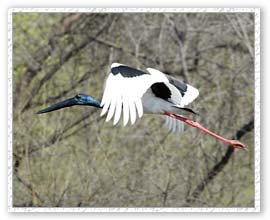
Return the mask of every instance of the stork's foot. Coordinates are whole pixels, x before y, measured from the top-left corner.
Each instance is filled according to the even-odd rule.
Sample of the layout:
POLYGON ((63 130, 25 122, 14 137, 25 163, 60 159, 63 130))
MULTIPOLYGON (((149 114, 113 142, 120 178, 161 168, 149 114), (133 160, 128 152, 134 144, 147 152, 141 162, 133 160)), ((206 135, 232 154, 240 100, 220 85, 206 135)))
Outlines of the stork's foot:
POLYGON ((197 128, 206 133, 229 145, 234 148, 245 150, 249 150, 248 149, 247 145, 245 145, 239 141, 237 140, 230 140, 218 135, 215 133, 207 129, 201 125, 197 122, 183 117, 179 115, 174 114, 166 112, 164 114, 169 116, 170 117, 174 118, 178 120, 180 120, 192 126, 197 128))
POLYGON ((234 148, 245 150, 248 150, 248 146, 244 144, 237 140, 230 140, 230 143, 229 144, 234 148))

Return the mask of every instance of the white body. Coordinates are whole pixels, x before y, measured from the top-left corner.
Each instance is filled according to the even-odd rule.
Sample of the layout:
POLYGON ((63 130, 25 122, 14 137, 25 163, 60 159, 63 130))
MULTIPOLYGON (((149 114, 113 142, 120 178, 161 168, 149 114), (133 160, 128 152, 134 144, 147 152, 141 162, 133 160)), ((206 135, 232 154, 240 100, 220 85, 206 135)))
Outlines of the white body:
MULTIPOLYGON (((137 116, 142 117, 143 113, 163 114, 167 112, 173 113, 181 115, 183 111, 177 107, 182 107, 190 103, 198 96, 199 92, 197 89, 189 85, 185 85, 187 86, 184 97, 182 96, 179 90, 172 84, 169 81, 165 74, 155 69, 147 68, 148 74, 129 67, 122 64, 115 63, 110 66, 116 70, 119 66, 119 72, 123 67, 125 72, 114 73, 110 73, 107 79, 103 96, 101 103, 102 108, 101 116, 107 113, 106 121, 110 120, 114 117, 114 124, 118 123, 121 117, 123 111, 123 121, 124 127, 130 119, 131 124, 135 123, 137 116), (167 93, 169 89, 170 97, 166 100, 156 96, 151 88, 151 86, 156 83, 162 83, 166 87, 167 93), (131 72, 130 74, 126 72, 129 68, 131 72)), ((167 116, 166 117, 166 125, 172 130, 182 132, 183 130, 183 123, 167 116)))

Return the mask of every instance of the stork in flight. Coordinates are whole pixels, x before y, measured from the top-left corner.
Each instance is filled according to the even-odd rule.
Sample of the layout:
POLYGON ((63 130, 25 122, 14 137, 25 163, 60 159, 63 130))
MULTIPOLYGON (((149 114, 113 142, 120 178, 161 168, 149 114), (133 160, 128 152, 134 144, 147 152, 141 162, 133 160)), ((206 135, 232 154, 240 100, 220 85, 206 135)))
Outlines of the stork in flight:
POLYGON ((37 112, 37 114, 41 114, 76 105, 84 105, 93 106, 98 108, 102 108, 101 117, 107 113, 106 122, 111 120, 114 116, 113 123, 114 125, 118 123, 121 117, 121 113, 123 116, 123 125, 125 126, 130 121, 132 125, 135 123, 137 116, 142 117, 143 113, 162 114, 166 116, 166 124, 169 129, 173 131, 183 132, 183 122, 195 127, 212 136, 235 148, 244 149, 248 147, 237 140, 230 140, 220 136, 210 131, 195 121, 191 120, 192 115, 197 115, 192 109, 184 107, 193 101, 199 95, 199 91, 192 86, 180 81, 153 68, 146 68, 147 72, 142 71, 119 63, 113 63, 111 66, 111 72, 106 81, 103 96, 101 102, 91 96, 83 94, 79 94, 74 97, 52 105, 44 109, 37 112))

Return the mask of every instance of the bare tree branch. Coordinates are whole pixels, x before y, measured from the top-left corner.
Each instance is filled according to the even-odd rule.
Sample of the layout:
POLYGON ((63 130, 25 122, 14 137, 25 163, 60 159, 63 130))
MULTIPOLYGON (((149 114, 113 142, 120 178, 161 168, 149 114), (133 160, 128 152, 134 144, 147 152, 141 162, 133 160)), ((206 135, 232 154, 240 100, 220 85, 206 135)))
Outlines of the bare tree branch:
MULTIPOLYGON (((19 182, 23 184, 33 195, 37 200, 38 198, 38 204, 39 202, 40 206, 44 203, 44 201, 39 194, 33 187, 31 183, 29 183, 18 174, 18 172, 14 172, 14 174, 19 182)), ((33 204, 33 201, 32 202, 33 204)))
MULTIPOLYGON (((217 164, 210 170, 202 181, 203 182, 199 183, 195 189, 191 194, 186 200, 187 206, 189 206, 189 204, 195 202, 198 197, 199 199, 200 194, 204 191, 205 187, 217 176, 228 163, 235 149, 229 146, 225 154, 217 164)), ((242 136, 254 129, 254 119, 251 119, 248 123, 244 125, 237 131, 235 135, 232 139, 238 139, 240 140, 242 136)))
MULTIPOLYGON (((106 31, 109 26, 113 23, 113 19, 112 19, 101 28, 100 29, 96 34, 96 35, 90 38, 84 40, 77 46, 69 49, 61 56, 60 61, 52 65, 41 80, 40 81, 36 83, 35 87, 31 90, 30 94, 36 94, 38 93, 41 88, 44 84, 46 82, 51 79, 54 75, 62 66, 65 63, 72 57, 77 54, 83 49, 91 43, 104 31, 106 31)), ((31 107, 32 103, 33 96, 31 95, 30 95, 28 99, 22 108, 21 113, 25 112, 25 111, 31 107)))

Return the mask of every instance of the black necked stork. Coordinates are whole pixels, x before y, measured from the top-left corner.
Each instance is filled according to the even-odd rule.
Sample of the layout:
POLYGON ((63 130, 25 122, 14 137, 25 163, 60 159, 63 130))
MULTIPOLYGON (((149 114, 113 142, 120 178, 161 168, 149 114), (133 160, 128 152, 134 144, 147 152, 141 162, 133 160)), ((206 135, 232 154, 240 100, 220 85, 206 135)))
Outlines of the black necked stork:
POLYGON ((198 114, 191 109, 184 106, 190 103, 199 95, 199 91, 192 86, 180 81, 153 68, 146 68, 147 72, 142 71, 119 63, 113 63, 111 66, 111 71, 106 81, 103 96, 101 102, 91 96, 83 94, 79 94, 74 97, 55 104, 37 112, 37 114, 45 113, 68 107, 75 105, 84 105, 93 106, 98 108, 102 108, 101 117, 107 113, 106 121, 110 120, 114 117, 113 124, 117 124, 123 113, 123 125, 125 126, 130 120, 131 124, 135 123, 137 116, 142 117, 144 113, 162 114, 166 116, 166 125, 173 131, 183 132, 183 122, 195 127, 212 136, 235 148, 244 149, 248 147, 237 140, 229 140, 214 133, 205 128, 197 122, 191 119, 190 116, 198 114))

